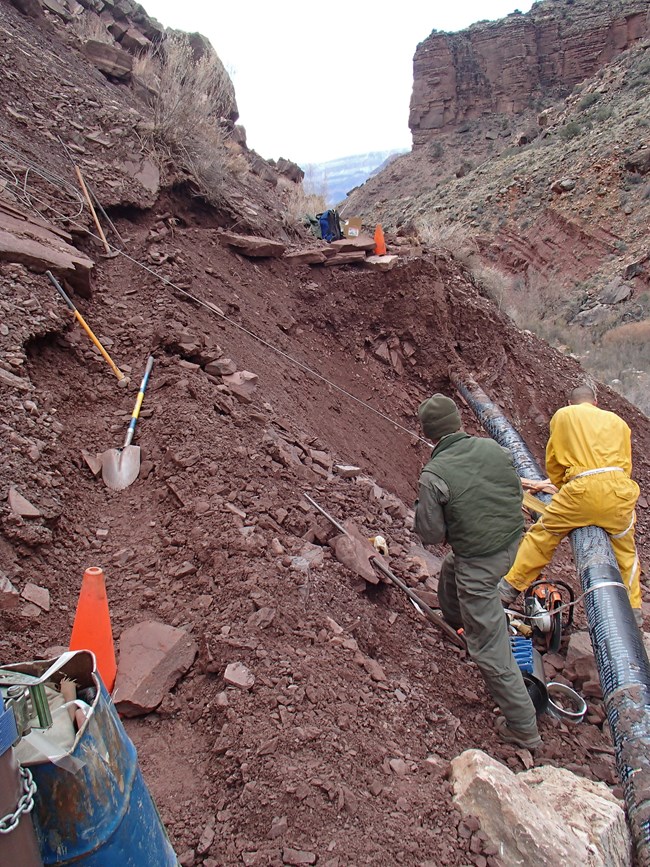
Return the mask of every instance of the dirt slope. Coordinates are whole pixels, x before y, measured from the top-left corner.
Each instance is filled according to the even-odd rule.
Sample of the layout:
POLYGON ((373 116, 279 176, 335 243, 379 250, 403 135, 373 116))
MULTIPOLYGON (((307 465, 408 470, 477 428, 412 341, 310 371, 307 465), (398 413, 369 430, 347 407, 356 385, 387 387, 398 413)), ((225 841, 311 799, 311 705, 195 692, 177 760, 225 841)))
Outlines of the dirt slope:
MULTIPOLYGON (((468 839, 458 835, 444 776, 446 761, 466 747, 479 746, 519 768, 516 752, 494 743, 489 703, 475 669, 430 631, 401 596, 387 587, 359 596, 348 572, 323 549, 308 547, 315 521, 300 496, 307 489, 339 518, 354 517, 368 534, 379 531, 389 539, 392 567, 417 579, 402 505, 365 481, 327 479, 310 467, 310 447, 360 465, 385 488, 410 501, 426 450, 357 403, 348 401, 205 311, 179 299, 135 266, 120 259, 100 262, 98 288, 83 310, 122 364, 133 366, 131 390, 123 392, 77 330, 71 330, 45 279, 2 265, 3 359, 25 353, 23 373, 34 386, 28 397, 6 390, 1 483, 4 492, 14 483, 46 516, 34 522, 18 520, 2 507, 1 567, 20 588, 29 579, 51 590, 52 610, 32 621, 15 612, 4 616, 3 657, 10 659, 39 654, 68 636, 83 568, 100 563, 107 573, 115 636, 124 628, 149 617, 190 629, 201 645, 199 661, 157 713, 126 725, 139 748, 143 769, 179 852, 196 847, 207 825, 216 831, 208 853, 219 864, 240 864, 243 852, 258 852, 250 863, 275 863, 283 846, 315 852, 321 864, 466 863, 468 839), (100 450, 120 443, 146 354, 153 348, 157 360, 138 435, 144 462, 141 478, 123 494, 110 492, 85 468, 79 449, 100 450), (204 338, 259 375, 259 396, 251 405, 239 403, 167 347, 204 338), (257 679, 252 693, 229 690, 224 699, 223 669, 231 660, 246 663, 257 679), (294 557, 307 554, 324 561, 303 573, 294 557), (287 831, 273 837, 272 820, 286 815, 287 831), (344 630, 335 635, 329 617, 344 630)), ((448 389, 447 364, 460 359, 502 403, 539 453, 546 423, 564 386, 580 381, 580 370, 531 337, 517 332, 445 261, 415 263, 394 275, 288 271, 280 264, 252 264, 220 248, 212 230, 197 222, 176 232, 175 245, 183 253, 193 292, 397 421, 411 426, 414 405, 433 388, 448 389), (417 347, 402 376, 371 353, 381 334, 417 347), (288 336, 281 328, 290 313, 297 320, 288 336)), ((570 732, 544 723, 545 746, 536 761, 567 763, 589 776, 616 782, 606 736, 597 725, 570 732)), ((637 456, 647 452, 648 424, 618 398, 608 394, 604 404, 624 413, 635 428, 637 456)), ((147 226, 123 223, 133 254, 144 259, 147 226)), ((637 475, 647 480, 648 464, 640 459, 637 475)), ((641 539, 648 523, 641 512, 641 539)))
MULTIPOLYGON (((36 657, 69 638, 81 576, 89 564, 105 568, 115 639, 126 627, 150 618, 188 629, 200 645, 198 660, 154 714, 127 723, 148 782, 184 866, 302 863, 325 865, 499 865, 494 848, 453 810, 446 774, 448 760, 468 747, 481 747, 518 770, 533 759, 494 741, 492 707, 475 669, 425 624, 405 598, 389 587, 359 592, 350 573, 331 556, 327 529, 301 497, 307 490, 339 519, 354 518, 367 536, 380 531, 388 540, 392 568, 429 592, 434 587, 407 522, 426 448, 367 407, 412 430, 417 403, 434 389, 450 392, 449 365, 466 369, 499 401, 541 459, 548 420, 568 388, 585 379, 578 365, 515 326, 475 289, 463 269, 444 257, 415 260, 390 273, 295 269, 281 262, 251 261, 232 253, 218 238, 225 215, 212 212, 181 188, 159 191, 154 207, 111 211, 130 256, 104 260, 88 237, 77 243, 98 262, 91 298, 75 297, 82 311, 132 381, 122 390, 43 277, 12 263, 0 263, 0 365, 23 382, 0 387, 4 411, 0 423, 0 568, 20 590, 31 580, 52 594, 49 614, 22 604, 1 616, 0 655, 4 661, 36 657), (80 454, 118 446, 123 437, 148 353, 157 357, 136 436, 144 459, 139 479, 124 492, 114 493, 93 477, 80 454), (200 366, 217 348, 260 378, 252 402, 243 402, 200 366), (256 678, 250 693, 224 687, 223 671, 234 660, 244 663, 256 678), (43 513, 39 519, 18 519, 6 501, 12 484, 43 513), (238 324, 358 398, 355 402, 242 331, 238 324), (340 479, 326 471, 331 459, 363 468, 359 479, 340 479), (224 312, 229 322, 160 282, 159 274, 224 312)), ((543 720, 544 745, 534 762, 561 764, 614 786, 615 770, 601 704, 591 701, 589 724, 574 730, 543 720)), ((633 428, 637 477, 644 488, 649 478, 650 423, 621 398, 604 388, 600 402, 625 416, 633 428)), ((30 154, 46 165, 57 146, 35 125, 30 154)), ((648 559, 646 500, 639 516, 641 556, 648 559)), ((557 574, 570 574, 568 553, 556 563, 557 574)), ((463 411, 467 430, 478 430, 470 414, 463 411)), ((105 172, 97 155, 97 178, 105 172)))

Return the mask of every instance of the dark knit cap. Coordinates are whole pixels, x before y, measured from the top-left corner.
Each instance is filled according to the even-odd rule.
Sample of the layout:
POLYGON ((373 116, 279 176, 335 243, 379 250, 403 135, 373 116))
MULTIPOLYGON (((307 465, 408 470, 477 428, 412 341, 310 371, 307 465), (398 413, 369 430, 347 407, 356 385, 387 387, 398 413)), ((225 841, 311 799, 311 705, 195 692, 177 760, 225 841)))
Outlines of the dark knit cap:
POLYGON ((450 398, 442 394, 438 393, 421 403, 418 409, 418 415, 424 434, 432 440, 436 441, 446 435, 459 431, 461 427, 461 418, 455 402, 450 398))

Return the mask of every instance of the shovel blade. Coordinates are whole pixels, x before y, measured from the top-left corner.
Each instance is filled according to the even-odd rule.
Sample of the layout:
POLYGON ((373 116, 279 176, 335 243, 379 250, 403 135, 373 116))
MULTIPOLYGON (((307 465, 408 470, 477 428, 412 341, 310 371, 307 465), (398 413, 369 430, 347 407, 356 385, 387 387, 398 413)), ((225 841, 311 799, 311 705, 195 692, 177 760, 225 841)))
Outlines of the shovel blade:
POLYGON ((105 484, 114 491, 123 490, 134 482, 138 478, 140 467, 140 447, 130 445, 123 448, 106 450, 102 455, 102 477, 105 484))

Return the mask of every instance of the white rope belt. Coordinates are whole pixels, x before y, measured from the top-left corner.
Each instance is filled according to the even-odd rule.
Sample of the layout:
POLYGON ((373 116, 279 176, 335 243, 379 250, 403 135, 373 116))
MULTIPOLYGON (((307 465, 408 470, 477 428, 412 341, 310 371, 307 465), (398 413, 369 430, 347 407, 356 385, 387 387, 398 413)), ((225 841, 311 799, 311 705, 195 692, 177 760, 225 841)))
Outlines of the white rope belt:
POLYGON ((626 529, 622 532, 617 534, 609 534, 611 539, 616 539, 624 537, 634 526, 636 516, 633 511, 632 516, 629 524, 626 529))
POLYGON ((569 481, 569 482, 579 478, 609 472, 625 472, 623 468, 616 466, 608 466, 606 467, 598 468, 584 471, 573 477, 569 481))

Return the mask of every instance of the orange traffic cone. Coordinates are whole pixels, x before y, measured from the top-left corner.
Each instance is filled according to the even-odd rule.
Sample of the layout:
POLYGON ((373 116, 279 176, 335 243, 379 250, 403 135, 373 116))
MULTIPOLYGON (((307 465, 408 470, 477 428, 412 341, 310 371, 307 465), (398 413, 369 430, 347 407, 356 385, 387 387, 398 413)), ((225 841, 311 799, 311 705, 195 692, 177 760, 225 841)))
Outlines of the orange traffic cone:
POLYGON ((375 244, 374 251, 375 255, 381 256, 386 255, 387 250, 386 247, 383 230, 381 224, 377 224, 374 235, 374 240, 375 244))
POLYGON ((90 567, 85 570, 70 641, 69 650, 90 650, 95 654, 98 671, 107 690, 111 692, 114 686, 117 669, 103 569, 96 567, 90 567))

